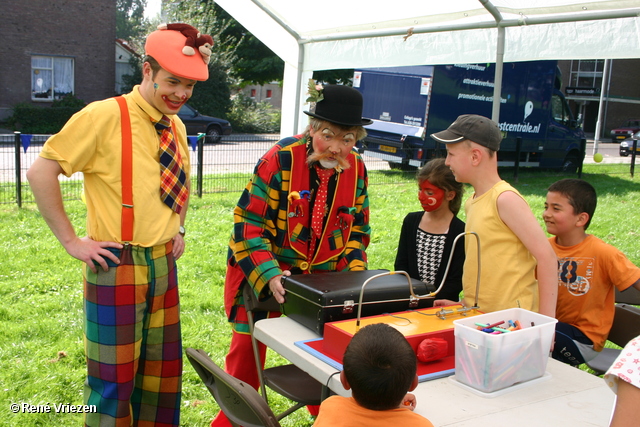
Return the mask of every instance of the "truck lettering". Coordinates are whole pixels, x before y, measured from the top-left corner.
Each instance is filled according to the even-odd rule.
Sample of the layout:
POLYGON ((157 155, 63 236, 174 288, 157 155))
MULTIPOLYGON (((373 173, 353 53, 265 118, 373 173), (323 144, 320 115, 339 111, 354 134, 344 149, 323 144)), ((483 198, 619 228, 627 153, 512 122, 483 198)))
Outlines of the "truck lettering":
POLYGON ((420 126, 422 122, 422 120, 420 117, 416 117, 405 115, 404 116, 404 124, 418 126, 420 126))
POLYGON ((484 81, 482 80, 465 78, 464 80, 463 78, 463 84, 473 85, 480 86, 489 87, 493 87, 495 86, 494 82, 490 81, 484 81))
POLYGON ((478 64, 454 64, 454 67, 461 68, 463 68, 467 70, 472 70, 485 71, 486 67, 478 64))
POLYGON ((541 123, 536 124, 538 125, 533 125, 529 123, 511 123, 503 122, 499 124, 499 126, 501 131, 506 132, 510 132, 533 133, 540 133, 541 123))
MULTIPOLYGON (((475 94, 459 93, 458 95, 458 99, 466 99, 478 101, 483 101, 490 102, 494 101, 492 96, 479 95, 475 94)), ((507 100, 507 99, 501 97, 501 104, 506 104, 507 100)))

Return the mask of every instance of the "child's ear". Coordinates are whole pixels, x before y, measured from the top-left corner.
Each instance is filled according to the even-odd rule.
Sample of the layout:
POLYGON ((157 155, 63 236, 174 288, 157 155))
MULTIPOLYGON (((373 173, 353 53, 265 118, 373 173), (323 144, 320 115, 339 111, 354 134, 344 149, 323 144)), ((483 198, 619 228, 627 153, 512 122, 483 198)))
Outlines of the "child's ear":
POLYGON ((345 390, 349 390, 351 388, 349 383, 343 369, 343 371, 340 372, 340 380, 345 390))
POLYGON ((456 191, 447 191, 445 195, 445 199, 448 201, 449 201, 453 200, 456 196, 456 191))
POLYGON ((583 212, 578 215, 577 223, 576 221, 576 226, 580 227, 584 227, 587 223, 589 219, 589 214, 585 212, 583 212))
POLYGON ((418 378, 417 373, 414 378, 408 391, 413 391, 418 385, 418 378))
POLYGON ((471 150, 471 155, 472 165, 478 165, 481 161, 485 154, 480 149, 476 147, 472 147, 471 150))

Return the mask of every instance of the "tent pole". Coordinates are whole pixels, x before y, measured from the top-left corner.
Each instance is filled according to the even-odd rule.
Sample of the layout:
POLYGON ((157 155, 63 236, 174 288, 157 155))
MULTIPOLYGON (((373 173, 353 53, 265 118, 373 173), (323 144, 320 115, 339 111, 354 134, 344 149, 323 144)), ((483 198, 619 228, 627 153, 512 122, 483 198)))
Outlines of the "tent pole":
MULTIPOLYGON (((598 153, 599 144, 601 140, 602 126, 603 121, 604 117, 605 95, 607 82, 609 77, 609 69, 610 59, 605 59, 601 87, 598 110, 598 118, 596 122, 596 127, 595 131, 593 151, 592 154, 598 153)), ((608 92, 607 94, 606 94, 608 99, 608 92)))
POLYGON ((497 123, 499 123, 502 80, 506 30, 502 24, 503 19, 499 10, 488 0, 479 0, 483 6, 495 19, 498 32, 496 52, 496 66, 494 80, 494 86, 492 106, 492 115, 491 119, 497 123))
MULTIPOLYGON (((637 18, 640 14, 640 8, 630 9, 631 10, 596 12, 587 14, 581 13, 564 14, 559 17, 551 17, 547 16, 538 18, 533 18, 523 17, 519 19, 509 19, 505 20, 500 17, 499 25, 505 28, 558 23, 568 23, 586 21, 593 21, 628 18, 637 18)), ((304 44, 379 37, 402 36, 407 34, 407 28, 400 28, 380 29, 364 31, 358 31, 325 35, 319 35, 308 38, 302 38, 299 42, 304 44)), ((423 34, 467 30, 490 28, 495 28, 496 24, 489 22, 480 22, 476 23, 438 25, 432 26, 417 26, 412 28, 412 34, 423 34)), ((486 9, 486 4, 490 4, 489 0, 479 0, 486 9)), ((497 10, 493 5, 493 10, 497 10)))
POLYGON ((499 124, 500 118, 501 90, 502 86, 503 70, 505 35, 506 31, 504 27, 498 26, 498 37, 496 61, 496 65, 494 81, 494 88, 492 106, 492 115, 491 119, 499 124))
POLYGON ((300 127, 300 112, 302 108, 301 99, 301 93, 303 85, 302 83, 302 79, 304 63, 304 45, 299 43, 298 57, 296 75, 295 109, 294 114, 293 127, 294 133, 297 133, 300 127))

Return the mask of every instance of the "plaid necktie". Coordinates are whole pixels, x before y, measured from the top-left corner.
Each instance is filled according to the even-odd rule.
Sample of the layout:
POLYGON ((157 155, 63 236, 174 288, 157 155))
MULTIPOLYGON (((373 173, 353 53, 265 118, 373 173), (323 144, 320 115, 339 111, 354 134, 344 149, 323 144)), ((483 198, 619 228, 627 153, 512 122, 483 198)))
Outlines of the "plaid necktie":
POLYGON ((334 174, 334 169, 323 169, 316 166, 316 170, 320 181, 315 198, 314 203, 313 212, 311 220, 312 235, 309 252, 309 256, 313 256, 316 247, 317 239, 320 239, 325 218, 327 211, 328 184, 330 177, 334 174))
POLYGON ((167 116, 163 115, 163 117, 154 125, 160 137, 160 146, 159 151, 161 176, 160 195, 162 201, 179 215, 188 197, 188 189, 186 185, 186 175, 182 167, 182 159, 180 154, 177 150, 177 146, 171 128, 171 124, 170 120, 167 116))

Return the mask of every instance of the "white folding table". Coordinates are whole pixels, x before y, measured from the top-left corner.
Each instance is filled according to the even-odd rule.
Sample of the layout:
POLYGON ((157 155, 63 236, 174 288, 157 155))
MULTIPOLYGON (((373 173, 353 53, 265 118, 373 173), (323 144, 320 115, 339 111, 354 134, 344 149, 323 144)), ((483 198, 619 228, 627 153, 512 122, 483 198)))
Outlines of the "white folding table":
MULTIPOLYGON (((512 426, 527 427, 608 426, 615 396, 600 378, 550 358, 547 367, 547 372, 544 377, 512 388, 490 397, 456 383, 454 376, 423 382, 413 391, 417 399, 416 412, 428 418, 436 427, 455 426, 491 427, 512 426)), ((351 395, 341 385, 335 368, 295 345, 296 342, 320 338, 315 332, 286 317, 258 321, 255 326, 255 337, 279 354, 308 373, 336 393, 345 396, 351 395)))

